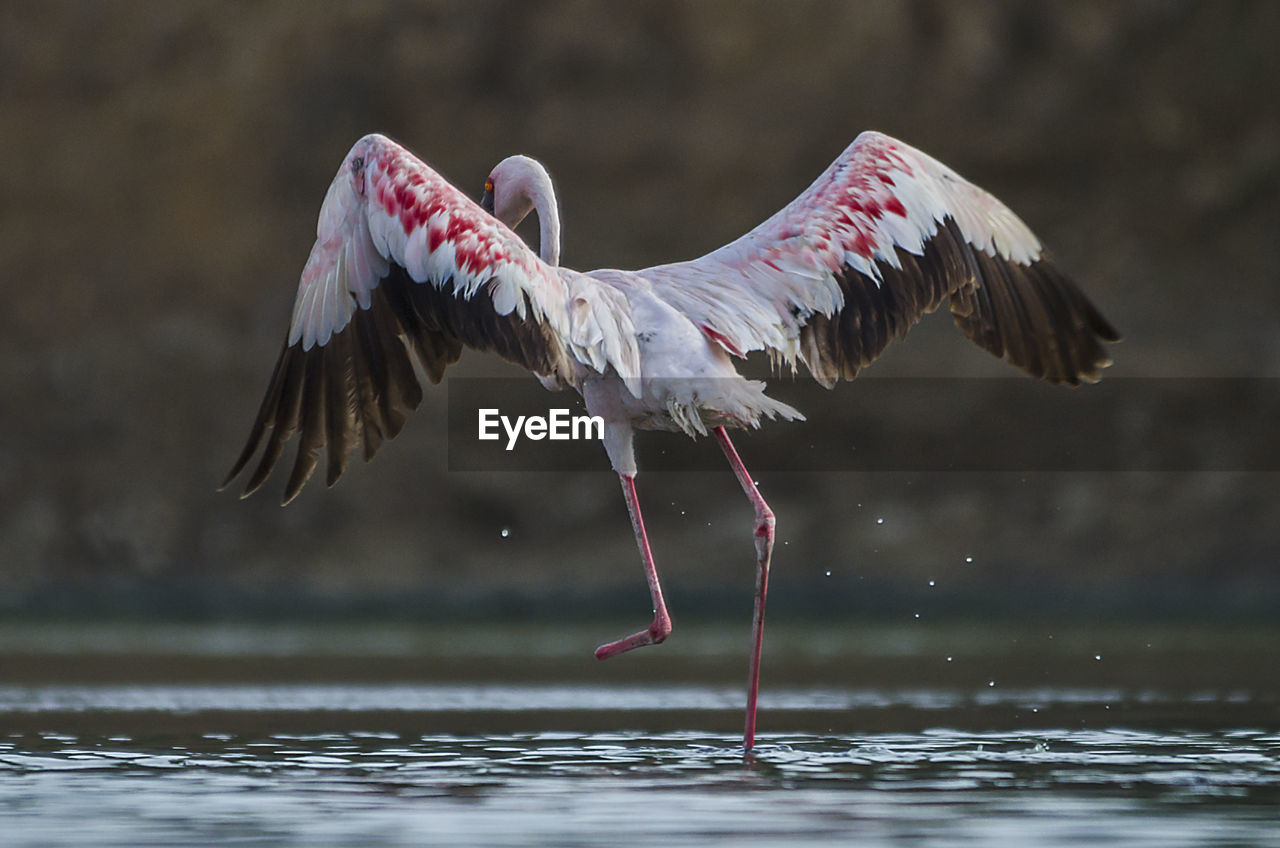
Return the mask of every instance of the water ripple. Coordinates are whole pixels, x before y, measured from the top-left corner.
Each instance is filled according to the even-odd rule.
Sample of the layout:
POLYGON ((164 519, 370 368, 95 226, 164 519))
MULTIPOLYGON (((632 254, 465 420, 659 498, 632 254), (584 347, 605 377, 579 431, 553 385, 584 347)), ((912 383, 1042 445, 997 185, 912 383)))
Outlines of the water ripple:
POLYGON ((765 732, 751 755, 744 755, 738 734, 691 729, 629 730, 660 711, 678 711, 694 727, 739 718, 741 691, 720 687, 348 685, 69 686, 0 686, 0 752, 0 845, 97 846, 247 844, 572 846, 902 844, 1160 846, 1280 846, 1280 734, 1268 702, 1254 704, 1272 719, 1255 725, 1100 724, 1108 705, 1165 704, 1174 716, 1237 715, 1227 692, 1206 702, 1154 691, 1128 692, 1109 689, 798 689, 773 692, 760 703, 770 727, 859 723, 906 716, 920 728, 906 732, 765 732), (502 715, 531 715, 539 725, 550 710, 564 712, 568 727, 535 731, 500 728, 502 715), (1006 718, 1035 704, 1063 721, 1055 726, 1011 729, 1006 718), (976 713, 989 729, 953 726, 952 719, 976 713), (473 732, 476 710, 496 732, 473 732))
POLYGON ((295 844, 350 844, 362 827, 375 826, 380 844, 601 844, 690 844, 690 833, 735 844, 825 844, 852 833, 887 842, 916 837, 938 844, 1068 844, 1091 834, 1099 845, 1277 844, 1268 823, 1280 798, 1280 741, 1264 731, 1173 734, 1117 730, 985 733, 940 730, 919 734, 882 734, 863 737, 766 735, 755 753, 745 758, 734 736, 693 733, 548 733, 473 735, 301 734, 188 740, 188 750, 153 751, 144 745, 99 738, 10 738, 0 743, 0 830, 24 837, 14 844, 193 844, 229 838, 268 842, 285 832, 295 844))

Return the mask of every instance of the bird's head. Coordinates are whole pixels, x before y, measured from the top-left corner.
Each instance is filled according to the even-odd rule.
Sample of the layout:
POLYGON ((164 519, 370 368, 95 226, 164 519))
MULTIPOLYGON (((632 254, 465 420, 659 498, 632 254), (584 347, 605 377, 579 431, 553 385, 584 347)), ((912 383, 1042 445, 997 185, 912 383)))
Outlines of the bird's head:
POLYGON ((484 209, 508 226, 514 228, 532 211, 540 198, 552 192, 550 176, 542 165, 532 158, 521 155, 514 155, 503 160, 493 169, 486 180, 481 204, 484 209))
POLYGON ((558 264, 559 248, 559 221, 557 204, 551 178, 543 165, 530 157, 516 154, 503 160, 493 169, 485 182, 481 207, 513 230, 532 210, 537 209, 542 237, 542 258, 552 264, 558 264))

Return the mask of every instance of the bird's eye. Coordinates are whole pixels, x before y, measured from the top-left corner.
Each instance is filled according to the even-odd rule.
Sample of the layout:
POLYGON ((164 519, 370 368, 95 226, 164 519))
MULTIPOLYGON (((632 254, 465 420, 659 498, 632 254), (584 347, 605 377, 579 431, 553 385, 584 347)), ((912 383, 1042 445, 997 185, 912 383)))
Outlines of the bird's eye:
POLYGON ((484 184, 484 192, 492 192, 494 189, 494 184, 492 179, 487 179, 484 184))

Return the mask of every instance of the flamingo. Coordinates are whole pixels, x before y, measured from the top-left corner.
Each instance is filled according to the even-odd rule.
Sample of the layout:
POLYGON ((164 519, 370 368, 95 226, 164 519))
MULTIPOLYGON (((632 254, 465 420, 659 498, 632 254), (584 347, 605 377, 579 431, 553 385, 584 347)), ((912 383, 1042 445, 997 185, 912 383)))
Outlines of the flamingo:
POLYGON ((222 486, 226 488, 265 444, 242 498, 264 483, 294 432, 300 439, 282 502, 295 499, 326 449, 326 484, 333 485, 358 447, 367 462, 423 399, 414 361, 434 385, 466 347, 492 352, 531 371, 549 388, 578 390, 589 414, 604 419, 603 447, 620 481, 654 608, 649 627, 596 649, 599 660, 665 641, 673 630, 637 498, 633 434, 636 429, 714 436, 754 510, 756 577, 743 748, 753 748, 767 589, 776 519, 729 438, 729 428, 757 428, 765 419, 802 420, 801 412, 765 395, 765 383, 740 377, 733 362, 759 350, 794 374, 799 362, 826 389, 855 375, 943 300, 966 337, 1026 372, 1054 383, 1095 382, 1110 361, 1103 343, 1119 341, 1119 334, 1075 284, 1056 268, 1030 229, 999 200, 924 153, 883 134, 865 131, 795 200, 739 239, 696 259, 632 271, 608 269, 583 273, 560 266, 560 223, 552 181, 543 165, 523 155, 503 159, 488 176, 478 205, 408 150, 380 134, 365 135, 348 152, 321 205, 315 243, 302 271, 289 330, 247 442, 222 486), (512 230, 532 211, 538 216, 541 248, 536 256, 512 230))

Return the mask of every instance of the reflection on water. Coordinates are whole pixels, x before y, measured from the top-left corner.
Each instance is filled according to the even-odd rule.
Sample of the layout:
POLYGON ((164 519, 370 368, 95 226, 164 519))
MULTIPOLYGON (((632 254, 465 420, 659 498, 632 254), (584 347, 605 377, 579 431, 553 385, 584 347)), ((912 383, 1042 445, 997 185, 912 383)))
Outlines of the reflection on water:
MULTIPOLYGON (((774 661, 783 682, 762 694, 760 747, 745 758, 740 748, 741 687, 718 679, 697 683, 701 657, 723 662, 720 637, 710 630, 664 661, 635 663, 594 682, 575 665, 578 645, 545 631, 543 682, 501 680, 514 666, 489 663, 482 634, 472 633, 474 664, 454 666, 440 647, 423 647, 420 673, 406 675, 397 638, 323 651, 325 630, 229 646, 222 628, 181 630, 187 646, 134 633, 94 641, 74 627, 43 643, 17 626, 0 634, 0 845, 709 845, 927 844, 932 845, 1280 845, 1280 709, 1270 636, 1055 633, 1055 648, 1009 649, 1030 640, 1026 631, 954 639, 939 631, 913 642, 872 632, 870 644, 816 661, 806 652, 809 636, 782 633, 774 661), (1080 648, 1105 652, 1105 661, 1076 656, 1080 648), (262 679, 273 669, 287 680, 262 679)), ((509 645, 509 630, 491 643, 509 645)))

